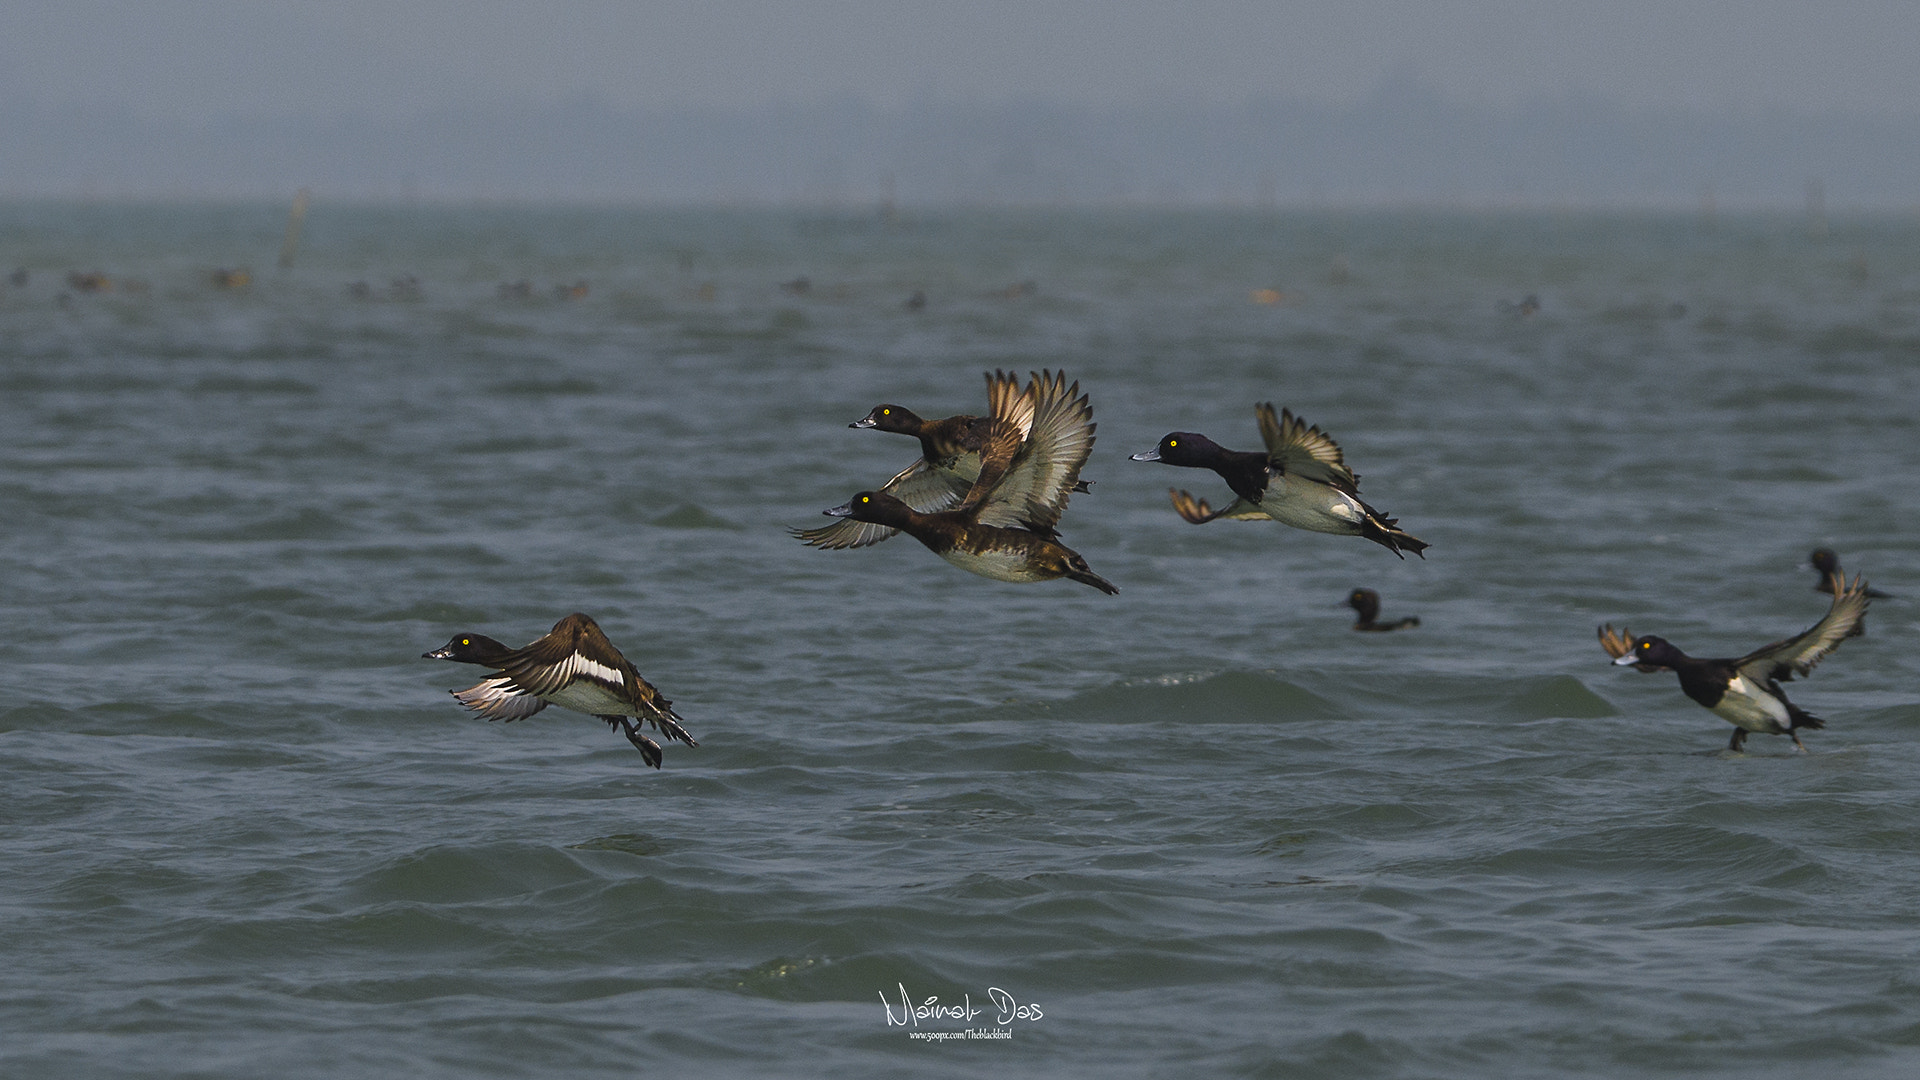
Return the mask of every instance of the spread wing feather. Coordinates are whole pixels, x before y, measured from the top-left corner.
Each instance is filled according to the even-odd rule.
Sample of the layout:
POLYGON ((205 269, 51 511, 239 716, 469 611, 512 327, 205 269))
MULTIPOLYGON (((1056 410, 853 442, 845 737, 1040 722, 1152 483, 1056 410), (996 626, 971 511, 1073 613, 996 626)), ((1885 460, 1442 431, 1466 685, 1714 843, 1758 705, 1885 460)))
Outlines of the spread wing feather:
MULTIPOLYGON (((1032 374, 1018 405, 1010 401, 995 402, 996 423, 1005 408, 1015 424, 1026 428, 1025 442, 1013 448, 1013 458, 988 491, 980 494, 998 454, 1006 449, 998 429, 983 462, 981 478, 968 498, 983 501, 978 521, 991 525, 1025 528, 1043 535, 1055 535, 1057 525, 1092 449, 1095 427, 1088 397, 1080 393, 1077 381, 1069 386, 1063 373, 1047 371, 1032 374)), ((1013 381, 1011 376, 1003 376, 1000 393, 1013 381)))
POLYGON ((590 617, 576 613, 561 620, 548 635, 499 659, 496 666, 522 690, 545 697, 558 693, 578 678, 591 679, 617 692, 635 692, 637 677, 632 675, 631 667, 590 617))
MULTIPOLYGON (((523 656, 509 658, 502 667, 503 672, 521 689, 542 696, 549 696, 559 692, 579 678, 589 678, 617 689, 626 687, 619 671, 590 660, 576 652, 555 659, 523 656)), ((520 650, 523 654, 533 650, 520 650)))
POLYGON ((547 703, 539 697, 516 686, 511 678, 497 675, 463 691, 451 691, 452 695, 464 706, 486 717, 489 721, 498 720, 510 722, 530 717, 545 708, 547 703))
POLYGON ((832 524, 810 529, 788 529, 789 533, 810 546, 827 550, 853 549, 873 545, 897 535, 898 530, 888 526, 842 518, 832 524))
MULTIPOLYGON (((1624 627, 1617 632, 1608 624, 1599 629, 1599 639, 1603 648, 1611 658, 1616 660, 1632 651, 1635 640, 1629 629, 1624 627)), ((1663 670, 1659 665, 1637 663, 1630 666, 1641 672, 1655 672, 1663 670)))
MULTIPOLYGON (((1033 428, 1034 406, 1032 395, 1019 389, 1017 375, 998 371, 987 376, 990 413, 992 428, 987 442, 981 451, 981 469, 958 510, 972 511, 994 500, 999 487, 1015 464, 1033 428)), ((1009 525, 1008 521, 996 520, 989 524, 1009 525)))
POLYGON ((1828 613, 1814 626, 1794 637, 1770 644, 1734 661, 1733 666, 1748 679, 1787 681, 1797 675, 1807 675, 1850 634, 1868 608, 1870 591, 1863 579, 1857 577, 1834 597, 1828 613))
MULTIPOLYGON (((971 481, 951 470, 937 467, 920 458, 892 478, 878 490, 892 495, 921 513, 933 513, 948 510, 959 503, 972 487, 971 481)), ((832 524, 812 529, 788 530, 810 546, 831 550, 848 549, 869 546, 895 536, 898 531, 892 527, 845 518, 832 524)))
POLYGON ((1357 494, 1359 477, 1345 465, 1342 452, 1334 440, 1315 425, 1310 425, 1283 407, 1277 418, 1271 403, 1256 404, 1257 419, 1271 464, 1286 473, 1330 485, 1349 494, 1357 494))

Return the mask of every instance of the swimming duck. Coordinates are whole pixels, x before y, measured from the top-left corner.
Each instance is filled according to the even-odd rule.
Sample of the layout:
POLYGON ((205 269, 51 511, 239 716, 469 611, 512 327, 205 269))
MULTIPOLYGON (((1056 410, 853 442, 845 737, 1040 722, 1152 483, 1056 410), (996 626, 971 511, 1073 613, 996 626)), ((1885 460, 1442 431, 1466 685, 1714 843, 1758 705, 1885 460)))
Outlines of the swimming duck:
POLYGON ((662 747, 646 736, 633 717, 690 746, 698 746, 668 702, 611 643, 591 617, 577 612, 560 620, 548 634, 522 648, 512 649, 492 638, 475 634, 457 634, 442 648, 425 653, 423 657, 475 664, 501 672, 468 690, 450 692, 463 705, 491 720, 513 721, 531 716, 550 704, 595 716, 622 730, 652 768, 662 766, 662 747))
POLYGON ((1133 460, 1210 469, 1222 476, 1238 498, 1219 512, 1183 490, 1169 489, 1176 512, 1195 525, 1223 517, 1236 520, 1270 519, 1303 530, 1366 537, 1404 558, 1403 550, 1419 554, 1430 545, 1397 528, 1397 522, 1359 500, 1357 477, 1344 463, 1341 450, 1328 435, 1283 409, 1277 417, 1270 403, 1256 405, 1256 414, 1267 452, 1229 452, 1203 435, 1186 432, 1168 433, 1155 449, 1131 456, 1133 460))
POLYGON ((1650 636, 1636 638, 1625 628, 1616 633, 1609 624, 1599 629, 1600 642, 1616 666, 1632 666, 1644 672, 1675 670, 1686 695, 1736 726, 1728 749, 1740 752, 1749 732, 1789 735, 1797 749, 1805 751, 1796 730, 1824 728, 1825 723, 1790 702, 1778 684, 1807 674, 1851 633, 1868 607, 1871 590, 1858 577, 1837 592, 1827 614, 1811 628, 1794 637, 1776 642, 1736 659, 1699 659, 1688 656, 1662 638, 1650 636))
MULTIPOLYGON (((951 509, 965 498, 980 474, 982 453, 994 428, 991 417, 960 415, 929 421, 901 406, 881 403, 864 417, 847 425, 851 428, 880 430, 913 436, 921 442, 922 456, 884 484, 878 492, 895 497, 916 511, 930 513, 951 509)), ((897 535, 898 529, 849 517, 820 528, 790 531, 809 545, 831 550, 868 546, 897 535)), ((1079 494, 1089 491, 1089 481, 1075 479, 1071 490, 1079 494)))
POLYGON ((1024 392, 1013 374, 996 372, 988 376, 992 434, 984 450, 979 475, 959 504, 952 509, 924 513, 887 491, 863 491, 826 514, 907 532, 953 565, 995 580, 1020 582, 1070 578, 1113 595, 1118 588, 1092 572, 1083 557, 1058 542, 1057 523, 1092 447, 1095 427, 1088 398, 1080 394, 1077 382, 1068 387, 1063 374, 1048 371, 1034 375, 1024 392))
POLYGON ((1388 622, 1377 621, 1380 604, 1379 594, 1372 589, 1358 588, 1351 592, 1345 603, 1358 613, 1359 619, 1352 629, 1359 631, 1383 632, 1419 626, 1421 621, 1416 617, 1408 617, 1388 622))

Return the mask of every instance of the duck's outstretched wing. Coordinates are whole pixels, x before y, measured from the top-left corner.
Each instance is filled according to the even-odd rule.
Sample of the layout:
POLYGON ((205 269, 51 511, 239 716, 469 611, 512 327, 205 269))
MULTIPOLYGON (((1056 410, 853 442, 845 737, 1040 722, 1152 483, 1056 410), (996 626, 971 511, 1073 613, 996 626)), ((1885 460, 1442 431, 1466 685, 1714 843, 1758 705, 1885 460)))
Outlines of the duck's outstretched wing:
POLYGON ((1025 529, 1050 538, 1058 536, 1055 525, 1092 443, 1091 411, 1083 395, 1076 402, 1077 384, 1067 389, 1063 377, 1035 375, 1026 390, 1019 389, 1016 375, 997 371, 987 377, 994 429, 981 458, 981 473, 958 509, 972 514, 978 522, 998 527, 1025 529))
MULTIPOLYGON (((1624 627, 1617 632, 1608 624, 1598 628, 1600 644, 1610 657, 1617 660, 1632 651, 1635 640, 1629 629, 1624 627)), ((1637 670, 1650 673, 1664 670, 1658 665, 1637 663, 1630 666, 1637 670)))
POLYGON ((1266 519, 1270 516, 1258 505, 1239 498, 1221 510, 1213 511, 1206 500, 1197 498, 1184 490, 1169 488, 1172 506, 1182 518, 1193 524, 1202 524, 1221 518, 1233 520, 1259 520, 1266 519))
POLYGON ((970 510, 985 503, 1012 467, 1033 427, 1033 404, 1030 396, 1020 390, 1017 375, 996 370, 987 376, 991 429, 986 443, 981 450, 981 469, 959 508, 970 510))
MULTIPOLYGON (((1080 471, 1090 455, 1095 430, 1089 398, 1080 392, 1077 382, 1069 385, 1063 373, 1045 371, 1032 374, 1023 395, 1032 416, 1025 442, 1016 449, 1012 462, 989 493, 982 498, 980 522, 1007 527, 1022 527, 1043 535, 1055 535, 1061 514, 1078 482, 1080 471)), ((982 482, 988 473, 983 457, 982 482)))
POLYGON ((630 690, 630 665, 588 615, 576 613, 562 619, 549 634, 500 658, 497 664, 516 689, 547 698, 563 690, 577 680, 592 680, 616 695, 630 690))
POLYGON ((850 549, 873 545, 897 535, 898 530, 888 526, 842 518, 830 525, 809 529, 788 528, 789 533, 809 546, 829 550, 850 549))
MULTIPOLYGON (((892 495, 921 513, 934 513, 950 509, 961 501, 973 485, 950 470, 936 468, 922 457, 893 477, 878 490, 892 495)), ((895 535, 899 531, 889 526, 843 518, 832 524, 811 529, 789 529, 790 533, 810 546, 831 550, 858 548, 878 543, 895 535)))
POLYGON ((1834 597, 1827 614, 1811 628, 1794 637, 1770 644, 1732 662, 1732 666, 1748 679, 1788 681, 1796 675, 1806 675, 1847 637, 1865 614, 1870 602, 1870 592, 1864 579, 1856 577, 1834 597))
POLYGON ((491 721, 497 720, 509 722, 527 718, 541 711, 548 704, 544 700, 516 685, 510 677, 502 675, 490 678, 464 691, 449 691, 461 704, 491 721))
POLYGON ((1271 403, 1256 404, 1256 414, 1271 466, 1284 473, 1327 484, 1347 493, 1357 495, 1359 477, 1344 464, 1342 451, 1329 435, 1282 408, 1277 417, 1271 403))

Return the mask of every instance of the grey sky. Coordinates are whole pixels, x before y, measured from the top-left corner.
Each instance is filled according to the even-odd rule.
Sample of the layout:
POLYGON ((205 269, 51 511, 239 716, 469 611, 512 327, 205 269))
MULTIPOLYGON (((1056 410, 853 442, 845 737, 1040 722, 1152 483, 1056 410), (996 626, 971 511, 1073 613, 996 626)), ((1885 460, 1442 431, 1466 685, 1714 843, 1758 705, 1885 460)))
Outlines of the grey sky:
POLYGON ((1079 104, 1302 98, 1337 104, 1356 102, 1396 73, 1411 75, 1466 104, 1505 107, 1577 93, 1622 105, 1713 112, 1830 111, 1905 117, 1920 112, 1920 3, 1657 0, 1352 0, 1318 3, 1193 0, 1183 3, 1077 0, 705 0, 698 2, 355 0, 321 3, 280 0, 7 0, 0 8, 0 93, 41 108, 124 106, 152 120, 357 113, 403 118, 439 108, 589 96, 620 109, 698 106, 734 109, 849 95, 886 109, 924 97, 977 103, 1033 99, 1079 104))

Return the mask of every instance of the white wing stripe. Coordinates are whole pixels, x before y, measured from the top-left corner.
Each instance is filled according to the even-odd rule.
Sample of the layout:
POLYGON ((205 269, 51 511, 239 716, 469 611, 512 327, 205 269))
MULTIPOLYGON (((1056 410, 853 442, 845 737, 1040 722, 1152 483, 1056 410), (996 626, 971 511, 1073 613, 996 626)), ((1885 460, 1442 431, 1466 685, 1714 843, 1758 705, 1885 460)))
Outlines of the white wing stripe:
POLYGON ((621 672, 592 660, 576 652, 563 665, 569 682, 577 678, 585 678, 618 690, 624 688, 625 680, 621 672))

